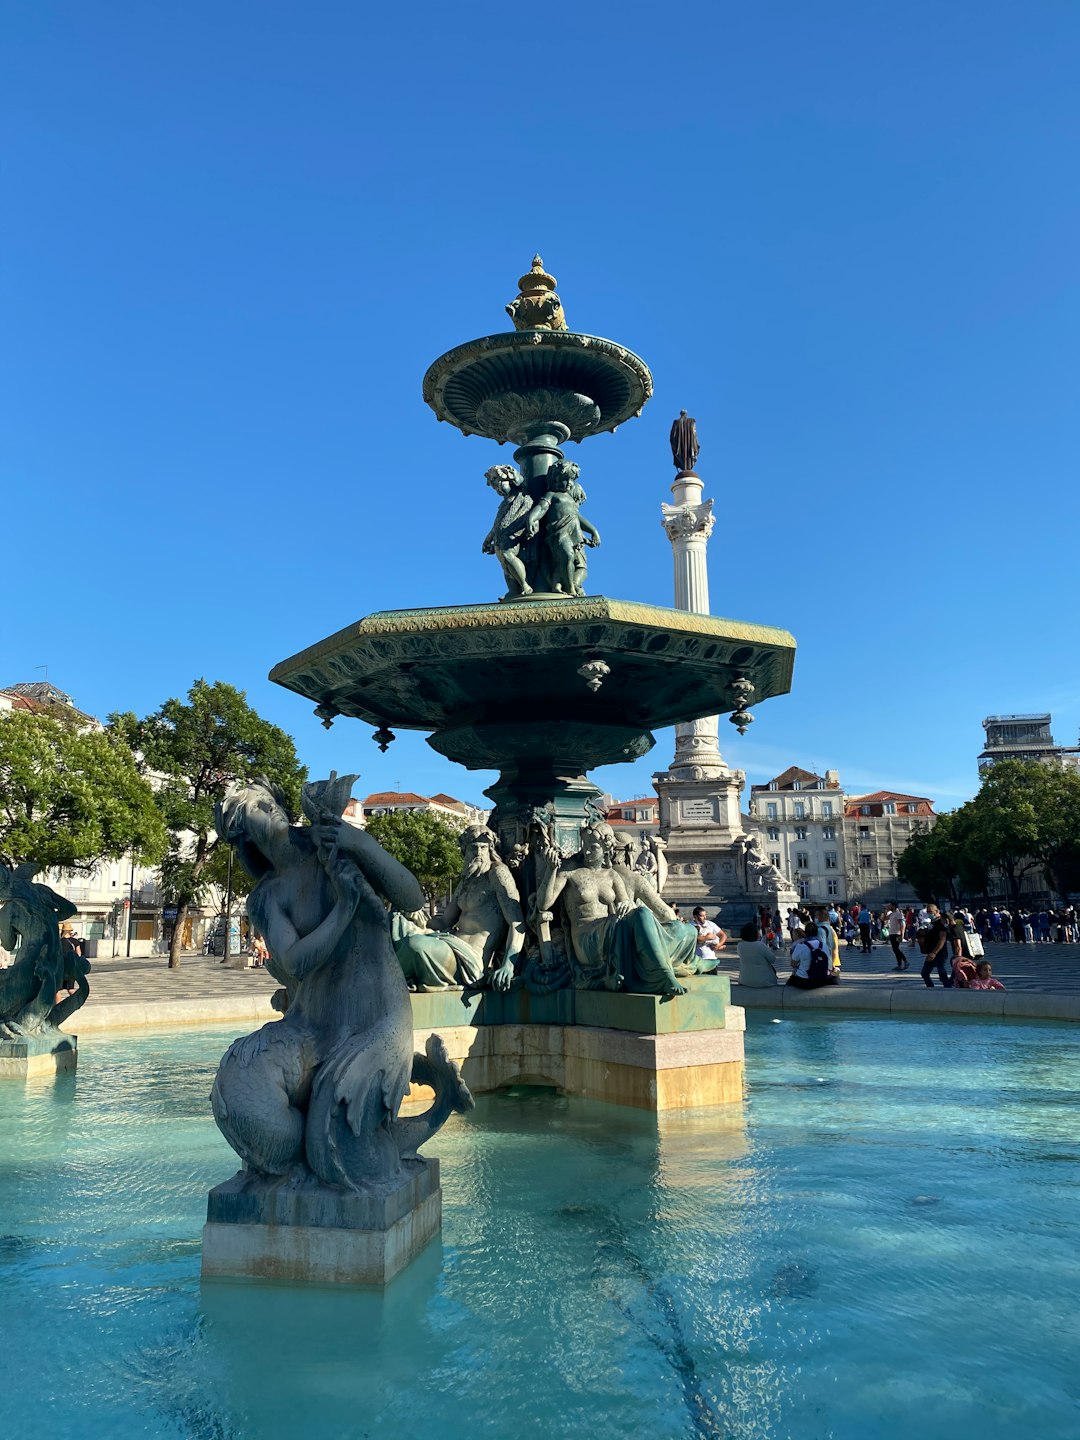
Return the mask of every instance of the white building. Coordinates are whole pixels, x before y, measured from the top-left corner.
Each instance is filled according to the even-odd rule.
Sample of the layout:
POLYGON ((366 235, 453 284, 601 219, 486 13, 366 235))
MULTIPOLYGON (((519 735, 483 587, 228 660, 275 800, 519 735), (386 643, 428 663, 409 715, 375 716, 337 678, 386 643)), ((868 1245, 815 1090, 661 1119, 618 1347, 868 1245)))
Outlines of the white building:
POLYGON ((845 798, 840 788, 838 771, 828 770, 823 777, 794 765, 765 784, 751 786, 750 814, 754 819, 761 849, 770 863, 791 879, 803 899, 844 899, 843 822, 845 798))

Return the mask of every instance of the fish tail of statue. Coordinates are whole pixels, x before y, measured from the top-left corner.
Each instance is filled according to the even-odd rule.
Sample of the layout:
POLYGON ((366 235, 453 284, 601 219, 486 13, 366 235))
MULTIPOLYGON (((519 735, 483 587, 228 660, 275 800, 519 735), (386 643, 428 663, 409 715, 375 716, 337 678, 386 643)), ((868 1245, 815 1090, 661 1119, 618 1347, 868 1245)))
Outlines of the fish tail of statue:
POLYGON ((305 1143, 307 1165, 325 1183, 356 1189, 395 1183, 401 1176, 400 1158, 387 1124, 408 1088, 408 1069, 404 1066, 387 1067, 379 1048, 349 1034, 325 1058, 316 1075, 308 1108, 305 1143))
POLYGON ((458 1065, 449 1057, 442 1036, 433 1034, 428 1037, 425 1054, 417 1052, 413 1057, 412 1082, 431 1087, 436 1094, 432 1106, 420 1115, 396 1120, 391 1128, 402 1160, 417 1159, 417 1148, 432 1137, 453 1113, 463 1113, 474 1108, 473 1096, 462 1079, 458 1065))

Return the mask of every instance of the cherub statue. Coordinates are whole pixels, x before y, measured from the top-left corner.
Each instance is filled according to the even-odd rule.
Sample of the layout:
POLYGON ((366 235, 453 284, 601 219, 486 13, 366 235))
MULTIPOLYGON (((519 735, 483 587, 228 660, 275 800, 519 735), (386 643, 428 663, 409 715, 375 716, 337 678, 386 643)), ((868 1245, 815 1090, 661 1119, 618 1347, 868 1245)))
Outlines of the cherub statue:
POLYGON ((292 824, 281 792, 264 779, 231 787, 217 813, 218 835, 234 847, 242 865, 257 882, 247 902, 252 924, 269 944, 268 970, 289 992, 284 1017, 233 1043, 221 1062, 211 1095, 216 1122, 257 1183, 286 1176, 297 1184, 317 1182, 358 1191, 393 1188, 406 1179, 406 1166, 421 1162, 415 1150, 437 1130, 452 1111, 471 1109, 472 1099, 439 1036, 429 1037, 426 1056, 413 1054, 411 1009, 405 979, 391 944, 387 902, 406 913, 422 908, 423 894, 415 878, 364 831, 341 820, 354 775, 305 785, 303 803, 310 826, 292 824), (397 1113, 412 1079, 435 1088, 435 1102, 424 1115, 402 1120, 397 1113))
POLYGON ((486 825, 469 825, 458 838, 464 861, 463 874, 450 902, 426 929, 413 925, 401 927, 407 931, 394 944, 410 987, 422 990, 459 986, 508 990, 514 978, 515 963, 525 944, 524 924, 517 885, 511 872, 498 855, 496 835, 486 825))
POLYGON ((520 552, 523 544, 537 532, 532 519, 535 504, 525 487, 525 478, 514 465, 502 464, 490 467, 485 473, 485 480, 502 498, 492 528, 482 543, 482 553, 496 555, 502 567, 508 588, 507 599, 534 593, 520 552))
POLYGON ((32 880, 38 868, 33 862, 10 868, 0 864, 0 943, 7 951, 17 951, 14 964, 0 971, 0 1039, 11 1039, 42 1034, 56 1028, 85 1002, 90 990, 86 978, 90 967, 74 946, 61 938, 60 924, 76 914, 76 906, 45 885, 32 880))
POLYGON ((538 879, 536 898, 537 911, 550 913, 560 901, 573 951, 576 988, 621 990, 658 994, 663 1002, 686 992, 678 977, 695 973, 696 928, 680 922, 643 873, 613 864, 616 839, 610 825, 593 821, 581 827, 579 852, 565 861, 554 846, 548 846, 537 858, 538 879))
POLYGON ((587 572, 585 545, 594 548, 601 544, 599 532, 580 514, 580 507, 588 497, 578 482, 580 467, 572 461, 555 460, 547 471, 547 492, 532 509, 528 522, 527 535, 535 535, 541 524, 549 558, 553 589, 566 595, 581 596, 587 572))

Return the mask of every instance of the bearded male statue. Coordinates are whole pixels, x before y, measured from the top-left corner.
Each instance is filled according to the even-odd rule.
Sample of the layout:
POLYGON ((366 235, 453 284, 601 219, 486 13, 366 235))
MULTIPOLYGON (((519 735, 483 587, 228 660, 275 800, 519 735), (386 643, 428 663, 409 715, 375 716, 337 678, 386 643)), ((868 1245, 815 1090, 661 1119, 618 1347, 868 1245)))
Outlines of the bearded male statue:
POLYGON ((524 946, 524 925, 517 885, 511 872, 498 855, 496 835, 482 824, 467 827, 458 838, 464 861, 463 874, 450 901, 425 930, 400 917, 395 917, 395 949, 411 989, 422 990, 477 986, 507 992, 514 978, 515 963, 524 946))

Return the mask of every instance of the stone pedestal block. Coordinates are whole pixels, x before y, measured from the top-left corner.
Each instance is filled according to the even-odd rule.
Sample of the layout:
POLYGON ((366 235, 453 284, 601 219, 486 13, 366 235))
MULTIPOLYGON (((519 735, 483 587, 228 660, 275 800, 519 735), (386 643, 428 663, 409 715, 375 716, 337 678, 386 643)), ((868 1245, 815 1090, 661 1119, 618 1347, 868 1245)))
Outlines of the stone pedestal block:
MULTIPOLYGON (((658 1112, 734 1104, 743 1100, 745 1015, 741 1008, 729 1005, 730 985, 725 977, 703 977, 689 982, 689 993, 663 1005, 656 996, 570 990, 535 998, 520 990, 503 997, 483 996, 483 1009, 465 1023, 438 1025, 438 1030, 474 1095, 518 1084, 551 1085, 567 1093, 658 1112), (541 1009, 558 1000, 564 1015, 539 1019, 530 1012, 538 1001, 541 1009)), ((441 1004, 428 1007, 426 995, 414 998, 415 1044, 422 1049, 426 1039, 424 1010, 442 1010, 441 1004)), ((416 1085, 410 1095, 410 1105, 429 1104, 432 1091, 416 1085)))
POLYGON ((77 1064, 77 1037, 51 1030, 45 1035, 24 1037, 14 1040, 0 1040, 0 1079, 23 1080, 30 1077, 51 1075, 65 1071, 74 1071, 77 1064))
POLYGON ((203 1236, 202 1273, 204 1278, 239 1278, 265 1281, 384 1286, 441 1232, 441 1195, 438 1160, 411 1162, 405 1181, 394 1190, 361 1194, 338 1190, 314 1182, 298 1185, 288 1180, 270 1181, 241 1172, 210 1192, 203 1236))

